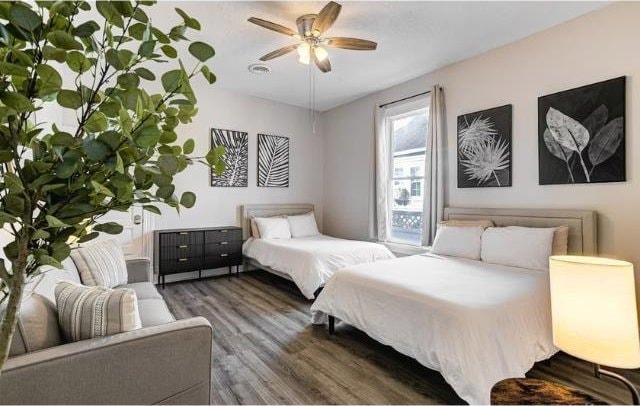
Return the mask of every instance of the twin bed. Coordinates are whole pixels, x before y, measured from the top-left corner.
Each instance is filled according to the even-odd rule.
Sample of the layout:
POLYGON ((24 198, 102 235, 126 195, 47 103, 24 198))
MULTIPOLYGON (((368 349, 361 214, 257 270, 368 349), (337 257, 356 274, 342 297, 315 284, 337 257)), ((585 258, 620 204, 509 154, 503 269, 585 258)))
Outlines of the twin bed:
POLYGON ((307 299, 313 299, 316 293, 337 270, 350 266, 395 258, 388 248, 381 244, 335 238, 323 235, 317 235, 299 238, 283 239, 265 239, 252 237, 251 219, 257 217, 268 217, 303 214, 313 212, 314 207, 310 204, 272 204, 270 205, 248 205, 242 206, 242 225, 245 242, 243 246, 243 254, 245 258, 245 264, 259 268, 293 281, 307 299))
MULTIPOLYGON (((505 378, 522 377, 536 362, 549 358, 557 351, 552 341, 548 272, 486 263, 480 261, 427 254, 344 267, 335 272, 311 307, 313 324, 329 323, 332 331, 335 318, 354 326, 378 341, 414 358, 427 367, 439 371, 460 397, 472 404, 489 404, 492 385, 505 378)), ((565 225, 569 227, 568 253, 578 255, 596 255, 596 212, 568 210, 470 209, 446 208, 444 220, 492 220, 496 226, 557 227, 565 225)))

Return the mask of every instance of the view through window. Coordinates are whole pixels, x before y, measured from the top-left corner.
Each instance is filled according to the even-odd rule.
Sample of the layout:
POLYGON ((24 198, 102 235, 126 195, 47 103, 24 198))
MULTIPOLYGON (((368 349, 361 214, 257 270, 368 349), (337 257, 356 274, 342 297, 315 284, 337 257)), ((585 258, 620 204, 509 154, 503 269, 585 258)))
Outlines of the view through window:
POLYGON ((420 245, 422 241, 422 216, 423 210, 426 142, 428 119, 428 111, 426 107, 404 113, 388 117, 388 124, 392 142, 391 183, 390 210, 391 228, 390 239, 397 242, 415 245, 420 245))

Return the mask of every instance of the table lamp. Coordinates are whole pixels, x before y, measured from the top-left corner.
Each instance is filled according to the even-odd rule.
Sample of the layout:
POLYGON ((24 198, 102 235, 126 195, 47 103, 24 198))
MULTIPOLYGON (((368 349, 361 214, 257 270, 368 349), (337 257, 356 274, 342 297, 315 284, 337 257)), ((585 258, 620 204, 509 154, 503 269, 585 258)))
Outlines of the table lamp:
POLYGON ((554 344, 560 349, 571 355, 594 363, 594 374, 599 378, 603 375, 621 381, 632 392, 633 404, 639 404, 640 397, 634 385, 621 375, 602 368, 601 365, 612 367, 630 369, 640 367, 640 341, 633 265, 628 262, 596 257, 568 256, 551 256, 550 261, 550 281, 553 339, 554 344))

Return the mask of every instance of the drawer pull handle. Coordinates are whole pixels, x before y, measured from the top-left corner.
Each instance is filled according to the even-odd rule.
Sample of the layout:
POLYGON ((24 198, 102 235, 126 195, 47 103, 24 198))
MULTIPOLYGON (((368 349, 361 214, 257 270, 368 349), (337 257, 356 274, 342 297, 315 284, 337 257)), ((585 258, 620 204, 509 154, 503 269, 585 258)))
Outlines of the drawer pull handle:
POLYGON ((181 232, 178 234, 183 235, 187 235, 190 233, 186 232, 181 232))
POLYGON ((220 245, 226 245, 229 243, 227 242, 220 242, 220 245))
POLYGON ((178 259, 178 262, 184 262, 188 260, 187 258, 182 258, 178 259))
POLYGON ((178 248, 188 248, 188 245, 179 245, 178 248))
POLYGON ((226 257, 229 255, 227 254, 220 254, 221 257, 226 257))
POLYGON ((228 232, 228 230, 221 230, 220 232, 224 233, 228 232))

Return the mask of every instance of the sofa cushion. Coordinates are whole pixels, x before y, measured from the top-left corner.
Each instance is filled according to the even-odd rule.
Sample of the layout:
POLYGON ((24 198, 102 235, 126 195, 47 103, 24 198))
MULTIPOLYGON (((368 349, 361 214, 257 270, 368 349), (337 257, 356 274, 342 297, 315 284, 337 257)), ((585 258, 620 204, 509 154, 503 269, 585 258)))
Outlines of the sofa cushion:
POLYGON ((131 283, 119 286, 119 288, 127 288, 132 289, 136 292, 137 300, 152 299, 163 299, 159 292, 153 284, 149 282, 139 282, 135 283, 131 283))
POLYGON ((101 286, 111 288, 128 283, 128 276, 124 253, 118 241, 114 239, 107 239, 109 240, 100 241, 93 244, 76 248, 71 252, 71 256, 78 270, 83 284, 89 286, 101 286))
POLYGON ((111 289, 99 286, 90 287, 62 281, 56 286, 55 292, 59 323, 65 339, 73 342, 98 337, 111 335, 141 328, 141 324, 135 291, 131 289, 111 289))
POLYGON ((36 293, 43 296, 49 300, 50 302, 55 304, 55 296, 54 292, 56 284, 62 281, 68 281, 80 284, 80 278, 75 268, 71 269, 66 268, 68 264, 62 262, 65 268, 61 269, 48 265, 40 266, 37 271, 38 275, 33 277, 27 284, 25 288, 25 297, 31 293, 36 293))
POLYGON ((21 304, 15 331, 12 341, 9 355, 13 356, 29 352, 47 348, 62 344, 63 340, 58 324, 57 311, 54 303, 43 296, 36 293, 32 293, 26 295, 21 304))
POLYGON ((163 299, 144 299, 138 301, 138 307, 141 321, 143 327, 148 327, 173 322, 175 319, 169 310, 163 299))

